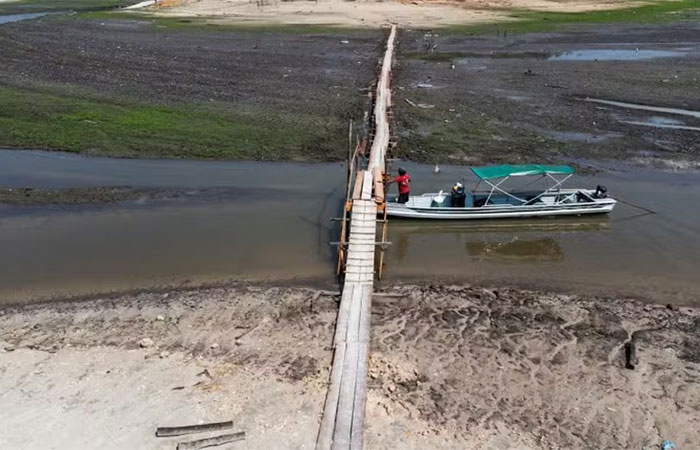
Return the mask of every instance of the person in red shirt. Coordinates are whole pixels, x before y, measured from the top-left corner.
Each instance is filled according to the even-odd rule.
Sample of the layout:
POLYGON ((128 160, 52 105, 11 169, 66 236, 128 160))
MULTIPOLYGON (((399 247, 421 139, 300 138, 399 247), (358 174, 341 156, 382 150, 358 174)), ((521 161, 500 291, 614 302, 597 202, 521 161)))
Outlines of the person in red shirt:
POLYGON ((392 181, 388 184, 397 183, 399 192, 398 203, 405 203, 408 201, 410 192, 410 177, 403 168, 399 168, 398 171, 399 175, 392 181))

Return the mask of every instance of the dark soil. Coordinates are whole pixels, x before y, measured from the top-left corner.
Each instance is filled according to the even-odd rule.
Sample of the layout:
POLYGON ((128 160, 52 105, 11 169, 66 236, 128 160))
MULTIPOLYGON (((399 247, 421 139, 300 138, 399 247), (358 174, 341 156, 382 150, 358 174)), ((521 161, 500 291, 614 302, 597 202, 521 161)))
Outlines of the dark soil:
POLYGON ((633 162, 684 167, 700 160, 700 133, 696 131, 631 125, 624 122, 646 122, 651 116, 677 120, 686 126, 700 127, 700 118, 626 109, 583 101, 586 97, 700 111, 700 34, 696 22, 658 25, 612 25, 581 27, 560 32, 494 35, 436 34, 423 31, 404 31, 401 36, 394 80, 399 156, 430 163, 441 161, 472 164, 570 161, 574 159, 624 159, 633 162), (682 53, 679 57, 624 61, 550 61, 550 56, 572 51, 594 49, 639 50, 674 50, 682 53))
POLYGON ((1 79, 10 84, 47 83, 65 83, 119 96, 131 97, 158 102, 225 102, 240 108, 248 106, 282 108, 290 113, 311 114, 323 112, 334 114, 355 111, 363 102, 357 90, 373 82, 377 59, 382 43, 380 32, 359 32, 351 34, 311 35, 281 32, 174 30, 159 30, 144 20, 72 19, 56 19, 13 24, 0 29, 0 45, 3 49, 1 79), (348 101, 334 101, 339 91, 345 95, 352 93, 348 101))
POLYGON ((95 187, 90 188, 50 189, 20 188, 0 188, 0 203, 15 206, 35 206, 58 205, 111 203, 138 200, 169 199, 180 195, 179 191, 164 189, 152 189, 121 187, 95 187))
MULTIPOLYGON (((160 28, 145 19, 59 17, 5 25, 0 28, 0 87, 10 89, 8 94, 28 96, 28 92, 58 96, 63 113, 51 105, 36 104, 31 117, 21 119, 0 117, 0 145, 26 147, 31 144, 56 149, 122 156, 190 156, 214 158, 336 160, 344 158, 347 152, 347 129, 350 118, 360 124, 369 104, 366 88, 373 83, 383 40, 383 31, 344 31, 310 34, 289 31, 232 29, 228 28, 160 28), (25 126, 30 119, 44 121, 41 141, 34 142, 25 126), (197 130, 187 131, 188 115, 208 118, 197 130), (216 124, 229 124, 225 128, 241 130, 224 133, 216 124), (200 128, 212 131, 203 136, 200 128), (125 117, 125 111, 133 111, 134 115, 125 117), (67 130, 74 138, 66 140, 67 130), (130 149, 120 152, 119 146, 130 149), (66 123, 66 117, 76 119, 66 123)), ((17 107, 16 115, 30 113, 17 107)))

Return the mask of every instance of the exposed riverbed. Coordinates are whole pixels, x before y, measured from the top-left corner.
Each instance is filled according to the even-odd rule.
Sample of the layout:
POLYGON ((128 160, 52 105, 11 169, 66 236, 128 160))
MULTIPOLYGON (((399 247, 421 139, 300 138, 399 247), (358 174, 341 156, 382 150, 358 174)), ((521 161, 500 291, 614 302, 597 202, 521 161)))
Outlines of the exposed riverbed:
MULTIPOLYGON (((0 244, 4 250, 0 267, 0 298, 3 303, 25 302, 37 299, 118 290, 227 281, 232 279, 287 280, 298 279, 333 287, 335 250, 327 243, 337 239, 337 229, 328 219, 338 215, 343 195, 345 170, 342 164, 310 164, 117 159, 84 157, 64 153, 0 150, 0 178, 3 187, 28 187, 52 189, 120 186, 183 194, 175 196, 144 196, 110 204, 34 206, 0 206, 0 244)), ((657 211, 652 215, 620 203, 611 216, 555 219, 456 223, 390 220, 389 239, 393 244, 388 251, 385 281, 445 279, 549 288, 566 292, 621 293, 675 304, 696 304, 700 288, 696 275, 700 257, 700 212, 690 207, 700 198, 699 173, 669 173, 646 169, 627 171, 620 165, 613 171, 575 178, 569 185, 606 185, 612 195, 657 211)), ((447 189, 457 180, 472 181, 464 167, 442 165, 440 174, 434 174, 432 165, 405 164, 412 176, 414 193, 447 189)))

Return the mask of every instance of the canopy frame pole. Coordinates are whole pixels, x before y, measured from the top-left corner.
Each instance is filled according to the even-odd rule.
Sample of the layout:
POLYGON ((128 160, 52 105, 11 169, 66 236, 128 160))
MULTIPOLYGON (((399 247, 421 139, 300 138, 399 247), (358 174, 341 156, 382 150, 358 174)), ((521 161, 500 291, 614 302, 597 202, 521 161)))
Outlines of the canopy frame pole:
MULTIPOLYGON (((551 175, 552 174, 547 173, 546 175, 553 179, 556 183, 550 188, 548 188, 540 194, 525 202, 526 204, 533 202, 541 197, 546 194, 551 192, 556 189, 567 180, 573 176, 573 174, 570 174, 563 178, 564 179, 559 180, 551 175)), ((561 204, 561 202, 555 202, 555 204, 561 204)))
POLYGON ((506 176, 506 177, 496 184, 495 185, 488 180, 482 180, 484 181, 492 187, 487 198, 484 203, 484 205, 488 205, 488 203, 493 194, 494 190, 499 190, 497 191, 503 192, 509 195, 511 195, 499 188, 500 185, 510 178, 510 176, 506 176))
MULTIPOLYGON (((488 202, 492 196, 494 190, 498 191, 502 193, 523 203, 524 204, 528 202, 528 201, 518 197, 503 189, 499 187, 501 184, 510 178, 509 175, 496 184, 492 184, 489 180, 482 180, 486 183, 493 187, 492 188, 484 204, 485 206, 488 205, 488 202)), ((541 193, 538 197, 544 194, 547 191, 541 193)))

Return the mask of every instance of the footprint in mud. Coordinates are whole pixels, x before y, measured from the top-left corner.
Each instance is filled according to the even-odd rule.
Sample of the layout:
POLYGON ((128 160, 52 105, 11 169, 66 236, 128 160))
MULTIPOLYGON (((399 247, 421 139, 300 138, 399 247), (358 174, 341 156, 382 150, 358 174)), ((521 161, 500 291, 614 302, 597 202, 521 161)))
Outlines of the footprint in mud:
MULTIPOLYGON (((699 395, 689 388, 679 389, 683 382, 677 378, 663 378, 686 364, 664 348, 689 340, 700 327, 636 333, 642 360, 654 358, 654 365, 642 363, 633 372, 625 368, 619 350, 629 335, 630 323, 641 329, 651 321, 662 321, 669 316, 635 303, 530 293, 507 289, 491 291, 470 288, 455 292, 409 294, 400 302, 375 304, 379 313, 373 323, 373 356, 393 361, 397 366, 408 362, 422 373, 423 382, 407 383, 395 374, 386 381, 398 387, 384 392, 388 397, 403 404, 425 422, 468 438, 474 429, 497 431, 499 424, 534 435, 561 448, 635 448, 655 442, 659 435, 653 425, 656 420, 669 414, 682 423, 693 423, 699 395)), ((688 432, 700 439, 700 432, 688 432)))

